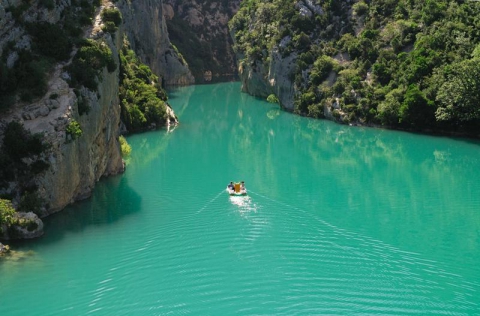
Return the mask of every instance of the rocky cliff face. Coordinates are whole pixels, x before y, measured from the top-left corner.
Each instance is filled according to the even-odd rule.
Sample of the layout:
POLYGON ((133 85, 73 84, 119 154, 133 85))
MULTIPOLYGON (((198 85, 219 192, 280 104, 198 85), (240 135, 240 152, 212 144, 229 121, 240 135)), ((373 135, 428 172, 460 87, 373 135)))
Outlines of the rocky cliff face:
POLYGON ((162 77, 166 85, 186 85, 194 83, 194 79, 187 65, 171 44, 169 39, 162 5, 162 1, 148 0, 139 0, 133 1, 118 2, 123 15, 126 33, 133 49, 144 63, 150 66, 153 72, 162 77))
MULTIPOLYGON (((52 83, 53 93, 57 93, 60 97, 59 108, 52 113, 43 118, 28 121, 24 124, 33 132, 37 131, 47 132, 47 137, 52 146, 49 161, 51 165, 43 177, 38 180, 39 190, 49 203, 48 213, 60 210, 70 203, 89 196, 96 183, 101 177, 115 174, 123 171, 123 163, 121 157, 118 140, 120 121, 120 108, 118 100, 118 69, 111 73, 104 69, 97 93, 81 88, 81 97, 90 107, 89 114, 79 115, 76 105, 78 98, 61 78, 55 78, 52 83), (71 141, 64 131, 70 119, 75 119, 82 128, 83 133, 79 138, 71 141), (49 119, 54 118, 53 123, 49 119)), ((109 35, 107 42, 114 55, 118 56, 117 47, 121 47, 120 31, 119 34, 112 40, 109 35)), ((118 66, 118 57, 116 61, 118 66)))
MULTIPOLYGON (((64 64, 58 64, 48 82, 48 92, 43 98, 27 105, 21 104, 12 109, 3 118, 5 122, 16 120, 23 122, 25 128, 34 134, 39 133, 44 134, 44 140, 50 147, 44 155, 50 166, 47 170, 32 180, 38 189, 39 196, 47 203, 41 215, 46 215, 60 210, 70 203, 89 196, 97 181, 103 176, 111 175, 123 171, 123 167, 118 140, 120 121, 120 108, 118 100, 119 68, 112 72, 103 69, 99 79, 98 91, 94 92, 84 88, 80 89, 76 94, 66 81, 68 75, 63 69, 64 64), (81 125, 82 135, 77 139, 73 139, 66 133, 67 126, 74 120, 81 125), (77 106, 80 100, 91 107, 87 114, 80 115, 77 106)), ((89 30, 86 37, 100 39, 107 44, 112 51, 116 65, 119 66, 118 49, 122 44, 122 32, 117 32, 113 39, 110 34, 101 32, 100 19, 96 19, 96 26, 89 30)), ((16 39, 21 42, 22 35, 16 39)))
MULTIPOLYGON (((111 51, 116 66, 116 70, 101 69, 98 78, 98 89, 94 91, 84 88, 73 89, 68 83, 70 76, 66 67, 72 60, 58 63, 49 75, 47 93, 33 102, 19 102, 0 116, 0 142, 2 138, 1 131, 6 123, 13 120, 20 121, 32 134, 41 133, 49 148, 41 157, 49 163, 49 168, 28 181, 29 185, 37 188, 38 195, 46 203, 40 212, 43 217, 63 209, 66 205, 89 196, 97 181, 102 177, 116 174, 124 170, 118 138, 120 133, 119 76, 119 51, 122 47, 124 34, 128 36, 132 45, 143 59, 151 66, 156 74, 163 77, 166 84, 189 84, 193 82, 193 78, 188 69, 181 61, 169 42, 163 17, 161 1, 140 0, 129 3, 120 1, 115 4, 123 11, 124 23, 113 35, 103 30, 101 11, 106 7, 114 7, 112 3, 104 2, 102 7, 96 10, 93 26, 85 30, 84 37, 96 40, 108 46, 111 51), (77 139, 68 132, 69 125, 74 121, 78 122, 83 133, 77 139), (79 113, 79 103, 89 107, 88 113, 79 113)), ((8 56, 0 56, 14 65, 18 58, 17 51, 31 48, 31 39, 21 23, 17 23, 14 13, 19 11, 23 21, 57 23, 65 10, 70 4, 69 0, 56 3, 52 9, 43 8, 39 2, 33 1, 18 11, 23 2, 14 0, 0 0, 0 52, 8 52, 8 56)), ((14 182, 1 192, 20 197, 14 182)), ((168 108, 172 121, 176 115, 168 108)))
MULTIPOLYGON (((295 101, 302 89, 295 75, 299 70, 298 61, 305 50, 302 46, 321 42, 322 38, 314 32, 316 26, 322 19, 326 19, 325 13, 318 1, 308 0, 302 0, 287 2, 278 0, 265 3, 255 0, 249 9, 249 5, 243 6, 242 10, 230 23, 231 33, 236 51, 239 67, 239 76, 242 83, 242 91, 258 97, 266 98, 273 93, 277 97, 281 106, 288 111, 296 111, 295 101), (295 25, 294 27, 290 26, 290 22, 295 25), (297 20, 294 23, 289 20, 297 20)), ((338 18, 337 21, 329 26, 331 31, 341 32, 335 29, 342 22, 338 18)), ((306 72, 302 70, 301 76, 307 76, 306 72)), ((348 8, 344 8, 344 12, 348 12, 348 8)), ((347 5, 351 1, 346 1, 347 5)))
POLYGON ((228 22, 232 16, 236 13, 239 7, 240 0, 221 1, 215 0, 202 1, 190 0, 186 1, 180 0, 164 0, 163 11, 167 24, 170 38, 187 61, 192 72, 197 82, 210 82, 231 80, 235 77, 237 72, 235 55, 232 49, 232 42, 228 30, 228 22))
POLYGON ((239 75, 242 85, 241 87, 242 91, 257 97, 266 98, 272 94, 276 95, 280 103, 286 110, 293 111, 294 107, 294 97, 296 92, 296 88, 288 75, 294 71, 296 63, 297 54, 293 53, 288 56, 284 57, 279 53, 278 49, 274 49, 271 54, 272 57, 267 67, 261 62, 257 61, 253 62, 249 62, 245 60, 239 63, 239 75))

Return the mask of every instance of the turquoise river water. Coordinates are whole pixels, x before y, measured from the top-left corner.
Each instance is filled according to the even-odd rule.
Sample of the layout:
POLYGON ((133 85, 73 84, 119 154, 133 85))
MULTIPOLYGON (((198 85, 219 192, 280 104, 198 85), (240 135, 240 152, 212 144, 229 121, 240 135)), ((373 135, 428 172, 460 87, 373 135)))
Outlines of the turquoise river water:
POLYGON ((480 315, 480 159, 478 142, 369 128, 343 126, 328 121, 303 118, 279 110, 276 106, 241 93, 238 82, 176 89, 170 93, 171 103, 182 123, 172 131, 163 130, 128 136, 133 151, 125 174, 99 181, 92 197, 46 219, 45 236, 37 240, 12 244, 16 249, 28 252, 25 259, 0 261, 0 315, 390 315, 480 315), (229 197, 225 191, 227 182, 244 180, 249 191, 248 197, 229 197))

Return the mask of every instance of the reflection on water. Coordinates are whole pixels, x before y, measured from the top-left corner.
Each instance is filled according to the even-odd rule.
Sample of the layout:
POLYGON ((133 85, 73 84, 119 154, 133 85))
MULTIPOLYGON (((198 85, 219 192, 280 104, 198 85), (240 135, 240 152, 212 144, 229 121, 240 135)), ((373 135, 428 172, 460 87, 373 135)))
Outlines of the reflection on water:
POLYGON ((212 86, 198 86, 175 90, 171 100, 181 122, 173 134, 163 130, 128 137, 132 147, 131 164, 124 175, 100 183, 91 200, 80 203, 49 219, 46 235, 32 246, 36 256, 12 269, 0 264, 0 315, 31 315, 33 305, 38 315, 121 315, 178 314, 209 315, 351 315, 479 315, 480 271, 480 216, 480 176, 478 143, 374 129, 343 126, 324 121, 303 118, 278 110, 278 106, 239 93, 239 83, 212 86), (249 196, 230 197, 223 186, 233 180, 245 180, 249 196), (56 295, 42 295, 46 288, 56 295))

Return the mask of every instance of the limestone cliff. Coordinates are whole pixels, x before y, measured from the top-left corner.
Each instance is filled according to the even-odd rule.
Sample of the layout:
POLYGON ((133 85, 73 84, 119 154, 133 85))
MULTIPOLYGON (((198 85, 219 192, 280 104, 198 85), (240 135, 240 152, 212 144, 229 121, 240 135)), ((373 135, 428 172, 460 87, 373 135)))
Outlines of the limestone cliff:
POLYGON ((241 88, 243 92, 266 99, 269 95, 273 94, 277 96, 281 105, 287 110, 293 111, 294 107, 294 97, 296 92, 296 88, 290 78, 289 74, 293 72, 295 68, 295 64, 297 55, 293 53, 288 56, 284 57, 279 53, 278 49, 273 49, 270 61, 266 68, 263 63, 258 61, 250 62, 246 60, 242 60, 239 64, 239 76, 242 84, 241 88))
MULTIPOLYGON (((47 169, 25 180, 23 184, 11 182, 0 188, 0 194, 12 196, 14 204, 18 204, 26 187, 35 189, 38 196, 42 201, 43 207, 37 211, 42 217, 58 211, 73 202, 88 197, 99 179, 104 176, 113 175, 123 171, 124 165, 121 157, 119 141, 121 110, 119 100, 119 51, 124 44, 124 34, 128 36, 141 57, 151 66, 156 74, 164 78, 166 84, 188 84, 193 82, 193 78, 186 66, 180 62, 178 56, 170 44, 163 17, 161 1, 142 0, 130 3, 120 1, 115 4, 106 1, 94 12, 93 25, 82 30, 84 38, 92 39, 107 47, 113 59, 111 65, 99 67, 96 81, 97 89, 88 89, 83 86, 72 87, 72 75, 68 67, 73 63, 75 51, 67 59, 56 64, 46 80, 46 93, 29 101, 16 97, 16 103, 9 107, 0 114, 0 146, 2 141, 2 132, 10 121, 18 121, 33 134, 42 133, 44 142, 48 144, 48 149, 39 157, 49 165, 47 169), (113 32, 106 31, 102 16, 103 9, 116 7, 122 9, 124 23, 113 32), (69 130, 73 122, 78 123, 80 133, 75 136, 69 130)), ((24 26, 30 23, 46 22, 54 24, 60 23, 71 5, 70 1, 54 2, 48 8, 44 7, 44 2, 32 1, 26 6, 19 0, 0 0, 0 55, 3 67, 11 68, 21 61, 19 55, 29 51, 33 45, 32 37, 24 26)), ((175 115, 169 107, 166 112, 169 116, 167 123, 176 121, 175 115)), ((26 165, 32 164, 32 159, 23 159, 26 165)))
POLYGON ((172 42, 186 59, 197 83, 204 82, 209 82, 226 81, 234 79, 237 73, 235 55, 232 49, 232 42, 228 30, 228 21, 237 11, 241 0, 220 1, 216 0, 201 1, 195 0, 164 0, 164 15, 167 23, 169 35, 172 42))
MULTIPOLYGON (((264 3, 253 1, 254 5, 245 5, 230 23, 231 35, 233 39, 238 61, 239 76, 242 83, 242 91, 258 97, 266 98, 273 93, 277 97, 281 106, 288 111, 296 111, 295 102, 302 89, 295 78, 295 74, 298 70, 298 61, 304 51, 299 41, 311 42, 314 35, 310 35, 307 30, 312 34, 316 23, 325 16, 324 12, 318 1, 308 0, 300 0, 291 2, 278 0, 264 3), (289 24, 292 17, 298 22, 300 30, 298 35, 293 35, 289 24)), ((330 27, 335 29, 340 22, 339 18, 330 27)), ((307 72, 303 72, 300 76, 305 76, 307 72)), ((319 38, 318 43, 323 39, 319 38)))
POLYGON ((122 1, 118 3, 123 15, 126 33, 133 49, 144 63, 150 66, 154 73, 155 73, 163 78, 165 85, 186 85, 194 83, 194 78, 189 70, 188 66, 171 44, 169 39, 162 5, 162 1, 148 0, 139 0, 135 1, 122 1))
MULTIPOLYGON (((83 101, 89 104, 90 110, 88 114, 79 115, 77 106, 78 98, 60 77, 53 79, 51 93, 57 93, 60 97, 59 107, 46 117, 25 122, 25 126, 30 128, 33 132, 38 131, 44 132, 52 145, 51 152, 49 157, 50 167, 43 176, 38 179, 40 193, 49 203, 48 213, 60 210, 70 203, 88 197, 99 179, 103 176, 111 175, 123 171, 123 167, 118 140, 120 121, 120 107, 118 101, 118 69, 111 73, 103 69, 97 93, 83 88, 81 94, 83 101), (66 126, 74 118, 82 128, 83 134, 77 139, 70 141, 65 132, 66 126), (52 125, 51 117, 56 117, 52 125)), ((113 40, 107 35, 107 42, 114 55, 118 56, 117 47, 121 47, 120 32, 113 40)))
MULTIPOLYGON (((69 76, 63 69, 64 64, 60 63, 56 67, 48 82, 48 94, 33 103, 21 103, 2 116, 5 122, 13 120, 21 121, 26 128, 34 134, 39 133, 44 134, 44 140, 50 147, 44 155, 50 166, 47 170, 31 180, 38 189, 38 195, 47 203, 40 214, 44 216, 62 209, 71 202, 88 197, 96 182, 103 176, 115 174, 122 171, 123 167, 118 140, 120 121, 120 108, 118 100, 118 82, 119 68, 112 72, 103 69, 99 77, 98 91, 94 92, 84 88, 80 89, 76 94, 66 81, 69 76), (75 119, 81 126, 82 134, 78 139, 72 140, 66 132, 67 125, 75 119), (89 106, 90 111, 80 116, 77 105, 80 100, 89 106)), ((98 24, 101 19, 96 19, 97 24, 87 31, 86 37, 101 39, 112 51, 117 66, 119 64, 118 55, 118 49, 122 44, 122 36, 120 31, 113 38, 107 33, 102 33, 98 24)))

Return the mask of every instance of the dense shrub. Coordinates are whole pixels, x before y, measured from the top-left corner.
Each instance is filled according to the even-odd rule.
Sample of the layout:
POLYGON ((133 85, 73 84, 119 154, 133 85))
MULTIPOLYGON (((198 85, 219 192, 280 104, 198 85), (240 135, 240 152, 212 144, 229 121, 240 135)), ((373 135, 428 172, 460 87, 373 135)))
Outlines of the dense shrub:
POLYGON ((7 126, 4 132, 3 146, 3 150, 12 158, 16 160, 31 156, 40 155, 46 148, 42 141, 42 135, 38 134, 33 135, 23 127, 23 125, 16 121, 11 121, 7 126))
POLYGON ((328 76, 328 75, 333 68, 333 62, 331 58, 327 56, 322 56, 316 60, 313 64, 312 71, 311 69, 310 76, 310 80, 311 84, 316 85, 317 85, 324 81, 328 76))
POLYGON ((70 140, 74 140, 80 137, 83 133, 83 132, 80 125, 76 120, 72 119, 69 123, 66 128, 66 134, 68 138, 68 136, 72 139, 70 140))
POLYGON ((10 105, 14 103, 16 94, 20 94, 23 101, 30 101, 34 98, 44 95, 47 90, 47 73, 51 67, 51 63, 46 59, 41 56, 34 56, 31 52, 24 50, 18 51, 18 59, 11 70, 7 68, 4 63, 0 63, 0 99, 5 100, 6 104, 0 104, 0 108, 6 109, 10 105))
POLYGON ((124 136, 120 136, 119 139, 120 144, 121 148, 121 153, 123 158, 124 158, 128 157, 131 153, 131 147, 128 143, 124 136))
POLYGON ((0 234, 4 233, 2 229, 2 225, 10 226, 14 221, 15 210, 10 200, 0 198, 0 234))
POLYGON ((121 24, 122 20, 122 16, 120 11, 116 8, 107 8, 103 10, 101 14, 102 20, 105 22, 112 22, 115 27, 117 27, 121 24))
MULTIPOLYGON (((96 9, 100 4, 100 0, 75 0, 69 1, 69 5, 63 8, 60 19, 55 25, 47 22, 37 22, 25 21, 23 14, 33 3, 25 0, 16 5, 7 7, 6 11, 11 12, 20 26, 24 26, 31 39, 31 50, 17 49, 13 41, 4 46, 0 63, 0 112, 4 111, 14 104, 20 96, 21 101, 30 102, 39 97, 43 96, 47 90, 47 82, 48 76, 55 62, 68 60, 74 44, 80 43, 83 35, 82 27, 91 23, 96 9), (15 53, 19 56, 12 68, 8 69, 5 64, 7 57, 15 53)), ((55 0, 40 0, 39 5, 50 10, 55 8, 55 0)))
POLYGON ((68 70, 71 76, 71 85, 75 86, 82 85, 91 90, 96 90, 98 85, 97 82, 97 77, 102 69, 106 67, 109 72, 113 72, 116 68, 112 53, 107 44, 101 41, 89 40, 82 41, 82 43, 76 54, 72 63, 68 68, 68 70))
POLYGON ((38 50, 38 52, 47 57, 53 58, 57 61, 60 61, 68 59, 72 50, 72 43, 70 39, 64 31, 59 25, 46 22, 40 22, 38 23, 30 23, 26 25, 27 30, 33 38, 34 49, 38 50))
POLYGON ((121 61, 121 83, 119 88, 122 111, 122 120, 129 130, 139 130, 147 128, 153 123, 163 125, 166 120, 166 114, 165 93, 158 84, 158 79, 145 64, 140 63, 134 52, 126 46, 122 49, 120 57, 121 61))
POLYGON ((105 22, 103 27, 102 28, 103 31, 108 33, 113 34, 117 31, 118 27, 116 27, 114 23, 110 21, 106 21, 108 22, 105 22))
POLYGON ((24 182, 29 182, 33 176, 46 170, 50 166, 41 156, 49 146, 43 143, 43 138, 41 134, 37 134, 33 135, 28 131, 19 122, 13 121, 8 123, 4 131, 3 143, 0 149, 0 187, 5 188, 10 181, 17 181, 22 186, 24 182))
MULTIPOLYGON (((241 2, 240 9, 229 24, 236 41, 234 48, 240 56, 246 57, 240 62, 255 69, 252 62, 259 59, 270 60, 277 48, 283 57, 297 56, 295 61, 296 69, 288 75, 295 89, 295 112, 316 117, 321 116, 322 104, 332 98, 338 98, 341 109, 335 113, 346 122, 350 120, 414 129, 420 129, 458 131, 478 135, 480 120, 480 69, 480 7, 467 1, 441 0, 403 0, 353 1, 315 1, 322 9, 322 14, 307 13, 303 14, 295 2, 284 0, 250 0, 241 2), (324 81, 333 69, 336 74, 333 84, 324 81), (338 56, 343 60, 337 64, 332 60, 338 56), (353 12, 353 16, 349 17, 347 12, 353 12)), ((270 66, 264 62, 266 78, 270 66)))
POLYGON ((274 94, 270 94, 267 98, 267 102, 272 103, 277 103, 278 105, 279 101, 278 97, 274 94))

